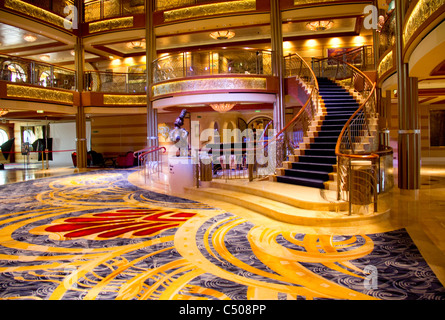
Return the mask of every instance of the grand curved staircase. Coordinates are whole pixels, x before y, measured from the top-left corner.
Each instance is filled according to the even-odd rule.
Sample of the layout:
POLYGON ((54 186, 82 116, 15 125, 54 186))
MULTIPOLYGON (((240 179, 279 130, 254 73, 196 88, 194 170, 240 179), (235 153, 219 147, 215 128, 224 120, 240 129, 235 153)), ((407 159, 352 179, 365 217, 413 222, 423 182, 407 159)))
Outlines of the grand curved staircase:
POLYGON ((321 113, 317 116, 313 122, 307 137, 298 150, 294 150, 294 155, 289 156, 290 161, 284 162, 284 168, 280 169, 276 177, 276 181, 286 183, 324 189, 327 183, 330 179, 330 174, 334 172, 334 167, 337 161, 335 153, 335 149, 338 138, 345 124, 352 115, 358 109, 359 105, 354 96, 350 94, 347 90, 330 79, 324 78, 318 78, 319 92, 319 96, 322 102, 321 113))
MULTIPOLYGON (((240 213, 255 212, 272 219, 294 224, 310 226, 326 226, 343 225, 346 220, 356 225, 385 218, 388 210, 380 207, 377 211, 377 199, 378 193, 391 187, 386 180, 391 181, 392 159, 392 152, 391 148, 379 149, 378 139, 375 85, 366 74, 345 59, 335 57, 321 59, 311 66, 297 54, 286 56, 287 92, 301 102, 302 106, 281 131, 261 147, 256 147, 262 152, 266 150, 269 160, 266 168, 258 162, 245 167, 242 163, 235 166, 224 165, 220 175, 213 173, 213 182, 203 178, 195 187, 184 188, 188 198, 229 210, 239 210, 240 213), (247 170, 249 176, 241 178, 229 172, 247 170)), ((206 168, 197 166, 197 172, 206 168)))

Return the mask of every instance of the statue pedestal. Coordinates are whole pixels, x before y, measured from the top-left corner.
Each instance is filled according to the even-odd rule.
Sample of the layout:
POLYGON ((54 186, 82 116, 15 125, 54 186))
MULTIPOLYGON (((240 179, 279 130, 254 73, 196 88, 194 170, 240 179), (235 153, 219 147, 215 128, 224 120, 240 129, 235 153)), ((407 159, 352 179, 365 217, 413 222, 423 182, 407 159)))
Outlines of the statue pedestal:
POLYGON ((185 192, 184 188, 194 186, 194 162, 192 157, 169 157, 168 160, 169 176, 169 180, 170 190, 174 193, 183 193, 185 192))

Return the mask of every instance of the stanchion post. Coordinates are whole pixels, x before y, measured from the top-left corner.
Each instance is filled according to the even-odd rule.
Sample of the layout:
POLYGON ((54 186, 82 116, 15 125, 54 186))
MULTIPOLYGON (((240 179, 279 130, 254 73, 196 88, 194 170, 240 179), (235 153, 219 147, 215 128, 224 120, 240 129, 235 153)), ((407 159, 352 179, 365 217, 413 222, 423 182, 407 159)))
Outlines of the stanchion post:
POLYGON ((46 169, 49 169, 49 156, 48 149, 45 149, 46 166, 46 169))

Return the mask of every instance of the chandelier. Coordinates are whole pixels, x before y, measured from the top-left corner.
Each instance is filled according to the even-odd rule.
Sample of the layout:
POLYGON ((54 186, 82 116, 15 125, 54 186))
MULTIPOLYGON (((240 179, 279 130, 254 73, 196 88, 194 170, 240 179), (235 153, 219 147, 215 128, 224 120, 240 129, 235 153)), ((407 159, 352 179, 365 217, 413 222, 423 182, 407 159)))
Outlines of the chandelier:
POLYGON ((221 103, 214 103, 209 105, 216 111, 222 113, 226 112, 232 109, 236 104, 237 103, 232 103, 225 102, 221 103))
POLYGON ((127 47, 131 49, 135 49, 136 50, 141 49, 145 49, 146 47, 146 40, 144 39, 140 40, 138 40, 132 41, 127 43, 127 47))
POLYGON ((28 34, 24 36, 23 39, 28 42, 33 42, 37 40, 37 37, 36 36, 31 34, 28 34))
POLYGON ((236 35, 235 34, 233 31, 225 30, 223 31, 217 31, 210 33, 210 37, 216 40, 227 40, 232 38, 236 35))
POLYGON ((306 25, 307 28, 313 31, 323 31, 332 28, 333 24, 334 24, 333 21, 329 20, 318 20, 320 21, 316 21, 308 22, 306 25))
POLYGON ((0 117, 1 117, 9 113, 9 111, 10 110, 1 108, 0 111, 0 117))

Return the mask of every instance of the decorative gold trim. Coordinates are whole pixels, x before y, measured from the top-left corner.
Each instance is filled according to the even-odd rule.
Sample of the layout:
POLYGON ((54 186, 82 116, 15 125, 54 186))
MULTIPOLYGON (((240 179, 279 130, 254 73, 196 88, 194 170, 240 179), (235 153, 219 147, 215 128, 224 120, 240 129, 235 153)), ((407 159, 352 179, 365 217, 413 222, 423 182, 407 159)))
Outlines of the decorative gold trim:
POLYGON ((393 57, 393 52, 392 50, 386 54, 379 64, 377 70, 378 76, 380 77, 383 75, 392 68, 393 68, 394 64, 393 57))
POLYGON ((167 22, 197 17, 208 16, 238 12, 247 11, 251 11, 256 10, 256 0, 238 0, 240 1, 235 1, 214 3, 182 8, 164 11, 164 20, 167 22))
POLYGON ((66 104, 73 104, 73 93, 55 90, 28 86, 16 85, 11 84, 7 84, 7 97, 14 97, 45 101, 49 101, 58 102, 66 104))
POLYGON ((103 101, 105 105, 146 105, 147 103, 147 98, 145 94, 143 95, 110 95, 108 94, 103 96, 103 101))
POLYGON ((152 89, 153 97, 178 93, 200 91, 213 91, 218 89, 229 90, 237 90, 241 89, 256 90, 266 90, 266 79, 257 77, 232 77, 228 78, 214 78, 192 79, 173 81, 165 83, 160 83, 153 86, 152 89))
POLYGON ((406 20, 403 33, 403 40, 405 46, 414 34, 429 17, 442 6, 445 5, 445 0, 419 0, 412 11, 410 15, 406 20))
POLYGON ((110 30, 126 28, 133 27, 133 16, 129 17, 127 17, 112 19, 95 22, 89 24, 89 33, 93 33, 110 30))
POLYGON ((46 22, 50 23, 59 27, 65 27, 64 22, 68 26, 72 26, 72 22, 64 18, 53 13, 43 9, 22 1, 18 0, 5 0, 5 7, 12 10, 19 12, 46 22))

